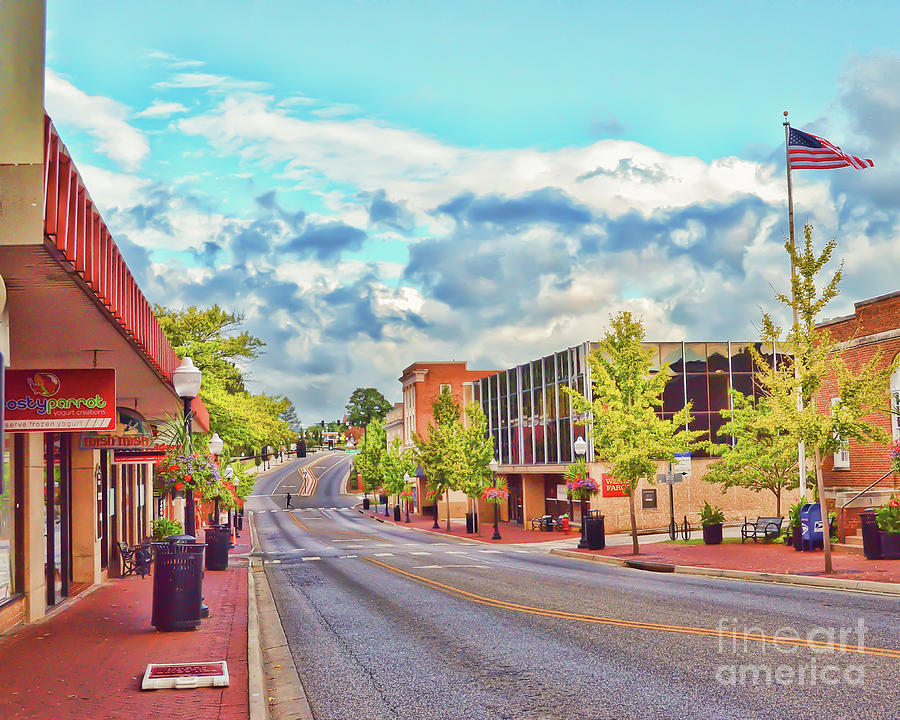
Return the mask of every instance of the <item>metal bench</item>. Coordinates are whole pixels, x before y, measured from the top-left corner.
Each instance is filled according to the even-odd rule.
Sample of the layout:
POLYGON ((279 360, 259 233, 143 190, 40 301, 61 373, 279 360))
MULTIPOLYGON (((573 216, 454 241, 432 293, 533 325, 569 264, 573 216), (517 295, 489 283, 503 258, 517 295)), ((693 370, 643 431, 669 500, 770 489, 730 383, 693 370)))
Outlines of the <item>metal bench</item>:
POLYGON ((741 530, 741 537, 742 543, 747 539, 753 538, 756 543, 760 537, 765 541, 775 539, 780 535, 783 522, 783 517, 758 517, 755 522, 748 522, 746 518, 741 530))
POLYGON ((140 574, 143 580, 150 571, 150 567, 152 560, 152 552, 149 546, 140 546, 130 547, 121 540, 118 544, 119 552, 122 562, 122 577, 134 574, 140 574))
POLYGON ((531 520, 531 529, 541 531, 552 531, 558 522, 550 515, 546 515, 531 520))

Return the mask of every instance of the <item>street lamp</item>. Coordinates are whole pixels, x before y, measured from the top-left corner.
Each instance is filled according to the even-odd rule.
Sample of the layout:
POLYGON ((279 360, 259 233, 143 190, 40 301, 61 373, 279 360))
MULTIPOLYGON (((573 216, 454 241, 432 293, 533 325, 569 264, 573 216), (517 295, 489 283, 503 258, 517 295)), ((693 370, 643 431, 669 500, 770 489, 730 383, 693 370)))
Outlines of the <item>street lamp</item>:
MULTIPOLYGON (((410 498, 406 498, 405 505, 405 522, 408 523, 410 522, 409 511, 409 506, 410 498)), ((408 473, 404 473, 404 491, 408 485, 411 478, 408 473)))
MULTIPOLYGON (((577 547, 582 549, 587 548, 586 533, 586 509, 583 495, 580 499, 581 525, 581 537, 577 547)), ((588 446, 587 443, 583 437, 579 437, 574 444, 574 449, 576 456, 580 459, 586 455, 588 446)))
MULTIPOLYGON (((217 461, 224 448, 224 442, 216 431, 208 442, 210 452, 214 455, 217 461)), ((220 513, 219 498, 215 497, 214 507, 215 525, 219 524, 220 513)))
MULTIPOLYGON (((185 357, 173 373, 173 383, 176 393, 183 401, 183 412, 189 452, 193 453, 192 434, 192 418, 191 401, 199 395, 202 375, 200 370, 195 365, 190 357, 185 357)), ((194 493, 191 488, 186 494, 185 535, 196 536, 194 493)))
MULTIPOLYGON (((498 520, 499 522, 499 503, 494 502, 495 511, 494 512, 494 530, 491 540, 500 540, 501 538, 499 531, 498 520)), ((489 464, 489 468, 492 474, 493 487, 496 489, 497 485, 496 478, 496 474, 499 468, 499 464, 496 458, 492 458, 489 464)))
MULTIPOLYGON (((225 479, 230 481, 234 474, 234 469, 229 465, 223 472, 223 476, 225 479)), ((233 520, 232 514, 232 510, 229 506, 228 515, 228 524, 230 528, 236 526, 236 524, 233 520)), ((235 532, 237 536, 237 532, 235 528, 235 532)), ((236 510, 235 513, 236 516, 236 510)))

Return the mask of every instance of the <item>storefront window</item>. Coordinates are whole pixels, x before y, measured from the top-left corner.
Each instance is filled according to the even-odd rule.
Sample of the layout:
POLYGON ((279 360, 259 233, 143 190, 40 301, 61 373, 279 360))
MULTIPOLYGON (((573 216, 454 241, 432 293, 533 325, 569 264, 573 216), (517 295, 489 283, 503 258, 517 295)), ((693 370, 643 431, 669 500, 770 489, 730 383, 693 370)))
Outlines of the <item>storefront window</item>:
POLYGON ((7 433, 4 437, 3 454, 3 467, 2 486, 0 486, 0 602, 6 600, 15 592, 14 581, 14 569, 15 565, 14 548, 15 535, 14 450, 14 436, 7 433))

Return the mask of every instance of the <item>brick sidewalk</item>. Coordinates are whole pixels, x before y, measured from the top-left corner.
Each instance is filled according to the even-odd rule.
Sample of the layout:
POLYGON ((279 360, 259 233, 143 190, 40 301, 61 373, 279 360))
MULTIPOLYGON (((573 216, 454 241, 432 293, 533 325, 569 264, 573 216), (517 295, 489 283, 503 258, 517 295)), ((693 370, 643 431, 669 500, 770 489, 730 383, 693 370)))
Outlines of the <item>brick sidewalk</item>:
MULTIPOLYGON (((143 720, 147 718, 200 718, 211 720, 246 720, 248 713, 247 623, 247 559, 232 557, 227 571, 206 571, 203 583, 204 600, 210 608, 210 615, 196 630, 160 633, 151 626, 152 578, 131 577, 109 581, 49 619, 23 628, 14 635, 0 638, 0 698, 0 717, 5 719, 54 720, 143 720), (204 660, 227 660, 231 685, 226 688, 142 691, 139 685, 148 662, 188 662, 204 660)), ((246 528, 232 553, 249 553, 250 533, 246 528)))
MULTIPOLYGON (((614 546, 598 551, 577 551, 619 558, 683 565, 745 571, 823 576, 824 558, 823 552, 799 552, 790 547, 780 544, 744 543, 724 543, 720 545, 692 545, 663 542, 642 544, 639 556, 631 555, 631 545, 614 546)), ((832 552, 835 572, 827 577, 872 581, 900 583, 900 560, 868 560, 859 555, 841 552, 832 552)))

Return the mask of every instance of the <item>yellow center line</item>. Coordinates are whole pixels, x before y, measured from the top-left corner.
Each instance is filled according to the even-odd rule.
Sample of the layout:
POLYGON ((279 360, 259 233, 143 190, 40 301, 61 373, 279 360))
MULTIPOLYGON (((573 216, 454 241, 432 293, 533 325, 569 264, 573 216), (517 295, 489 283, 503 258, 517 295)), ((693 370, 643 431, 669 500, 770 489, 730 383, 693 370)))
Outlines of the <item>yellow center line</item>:
POLYGON ((290 519, 301 528, 309 532, 310 532, 309 528, 306 526, 299 520, 294 516, 293 512, 292 511, 289 515, 290 519))
POLYGON ((574 621, 664 632, 705 636, 726 639, 749 640, 774 644, 829 649, 835 652, 853 653, 894 658, 900 658, 900 650, 875 647, 863 647, 819 640, 776 636, 741 632, 733 636, 731 632, 711 628, 673 625, 636 621, 566 612, 518 604, 479 595, 402 570, 370 557, 364 557, 365 561, 445 593, 460 596, 472 602, 490 607, 541 616, 574 621))

